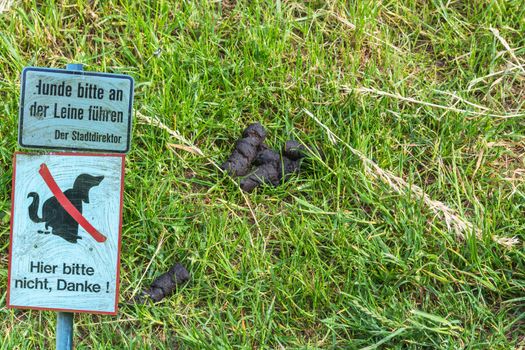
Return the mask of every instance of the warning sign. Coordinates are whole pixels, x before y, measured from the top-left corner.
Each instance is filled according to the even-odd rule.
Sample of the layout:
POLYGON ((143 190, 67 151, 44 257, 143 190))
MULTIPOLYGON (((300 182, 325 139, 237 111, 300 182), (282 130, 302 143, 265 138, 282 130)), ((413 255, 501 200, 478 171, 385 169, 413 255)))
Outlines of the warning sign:
POLYGON ((14 162, 10 259, 7 303, 9 307, 44 309, 116 314, 117 310, 124 160, 124 156, 105 154, 80 154, 62 153, 41 155, 17 153, 14 162))
POLYGON ((130 76, 125 75, 33 67, 23 69, 21 85, 19 128, 19 143, 21 147, 35 148, 102 151, 124 153, 129 152, 132 120, 133 80, 130 76))

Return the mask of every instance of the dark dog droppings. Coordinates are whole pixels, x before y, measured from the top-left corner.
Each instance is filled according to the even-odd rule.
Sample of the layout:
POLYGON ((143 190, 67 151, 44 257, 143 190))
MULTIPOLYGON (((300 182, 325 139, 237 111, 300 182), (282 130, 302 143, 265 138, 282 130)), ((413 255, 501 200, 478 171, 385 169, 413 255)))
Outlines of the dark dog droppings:
POLYGON ((285 156, 291 160, 298 160, 305 157, 306 147, 294 140, 288 140, 290 141, 286 141, 283 152, 285 156))
POLYGON ((263 183, 269 183, 276 186, 280 183, 281 173, 280 155, 276 152, 270 149, 267 149, 258 154, 256 165, 258 165, 254 172, 243 178, 240 182, 241 189, 247 192, 251 192, 256 187, 263 183))
POLYGON ((161 300, 173 293, 176 288, 176 286, 188 281, 190 277, 189 273, 183 265, 179 263, 177 263, 167 272, 161 275, 154 280, 151 285, 150 288, 142 292, 142 295, 138 295, 134 300, 135 302, 140 303, 144 303, 149 296, 154 302, 162 301, 161 300))
POLYGON ((299 171, 301 159, 305 157, 306 148, 296 141, 292 140, 287 141, 282 151, 282 155, 268 147, 263 141, 266 136, 266 132, 260 123, 256 123, 248 126, 243 133, 243 138, 238 141, 234 150, 228 159, 221 167, 233 176, 242 176, 248 174, 252 166, 256 166, 254 170, 240 181, 240 186, 243 191, 250 192, 258 186, 265 183, 277 186, 291 174, 299 171))
POLYGON ((257 155, 260 146, 263 142, 266 136, 266 132, 260 123, 254 123, 247 127, 242 134, 243 138, 237 141, 235 148, 226 162, 221 165, 221 168, 226 171, 232 176, 244 176, 250 171, 251 164, 257 155))

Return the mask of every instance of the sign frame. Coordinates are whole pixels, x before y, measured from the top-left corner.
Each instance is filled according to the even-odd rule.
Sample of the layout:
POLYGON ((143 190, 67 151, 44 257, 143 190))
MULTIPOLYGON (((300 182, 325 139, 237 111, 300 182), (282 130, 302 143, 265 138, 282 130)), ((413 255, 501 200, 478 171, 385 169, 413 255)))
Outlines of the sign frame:
POLYGON ((57 308, 52 307, 26 306, 15 305, 11 303, 11 280, 13 253, 13 236, 14 214, 15 209, 14 206, 16 186, 15 182, 16 178, 16 156, 20 154, 25 155, 40 155, 39 153, 23 152, 17 151, 13 156, 13 166, 12 181, 10 231, 10 242, 9 249, 8 272, 6 306, 9 309, 24 309, 46 311, 53 311, 73 313, 82 313, 93 314, 110 315, 114 316, 118 314, 118 309, 120 286, 120 264, 122 239, 123 209, 124 180, 125 174, 125 154, 95 153, 63 152, 51 152, 45 153, 45 155, 58 156, 77 156, 81 157, 85 156, 96 157, 120 157, 122 161, 119 199, 120 203, 119 208, 119 219, 117 253, 116 265, 115 290, 115 298, 114 311, 104 311, 81 309, 57 308))
POLYGON ((74 70, 51 68, 27 66, 23 69, 21 77, 21 89, 19 109, 18 136, 18 143, 22 148, 33 149, 44 149, 74 151, 81 151, 101 153, 107 152, 112 153, 125 154, 129 152, 131 144, 133 111, 134 89, 134 80, 131 76, 122 74, 104 73, 79 70, 74 70), (129 116, 126 135, 127 141, 125 150, 108 149, 93 147, 70 147, 46 145, 38 145, 24 144, 23 140, 24 114, 26 86, 26 79, 27 73, 32 71, 37 72, 45 72, 69 75, 93 77, 99 77, 125 79, 130 81, 130 97, 127 111, 129 116))

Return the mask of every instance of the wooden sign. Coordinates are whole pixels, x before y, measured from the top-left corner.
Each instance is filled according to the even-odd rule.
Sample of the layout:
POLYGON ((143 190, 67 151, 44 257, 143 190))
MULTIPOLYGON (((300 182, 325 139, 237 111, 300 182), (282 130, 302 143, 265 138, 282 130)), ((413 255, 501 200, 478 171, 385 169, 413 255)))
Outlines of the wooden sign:
POLYGON ((59 153, 42 155, 22 153, 16 153, 14 161, 9 270, 7 302, 8 307, 112 314, 117 313, 119 269, 124 168, 124 155, 59 153))
POLYGON ((99 151, 121 153, 128 153, 130 146, 130 136, 132 123, 133 79, 126 75, 31 67, 27 67, 22 72, 19 124, 19 143, 21 147, 70 150, 99 151))

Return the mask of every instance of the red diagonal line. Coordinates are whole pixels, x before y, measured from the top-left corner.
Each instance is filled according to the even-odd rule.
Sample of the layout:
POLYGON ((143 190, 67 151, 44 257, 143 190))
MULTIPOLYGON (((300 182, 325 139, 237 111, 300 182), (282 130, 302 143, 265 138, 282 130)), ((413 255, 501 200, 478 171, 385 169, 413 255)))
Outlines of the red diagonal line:
POLYGON ((49 188, 57 199, 60 204, 78 224, 82 226, 96 241, 101 243, 105 241, 107 238, 92 226, 88 221, 77 209, 69 200, 64 194, 55 181, 45 163, 42 163, 39 172, 42 177, 49 188))

